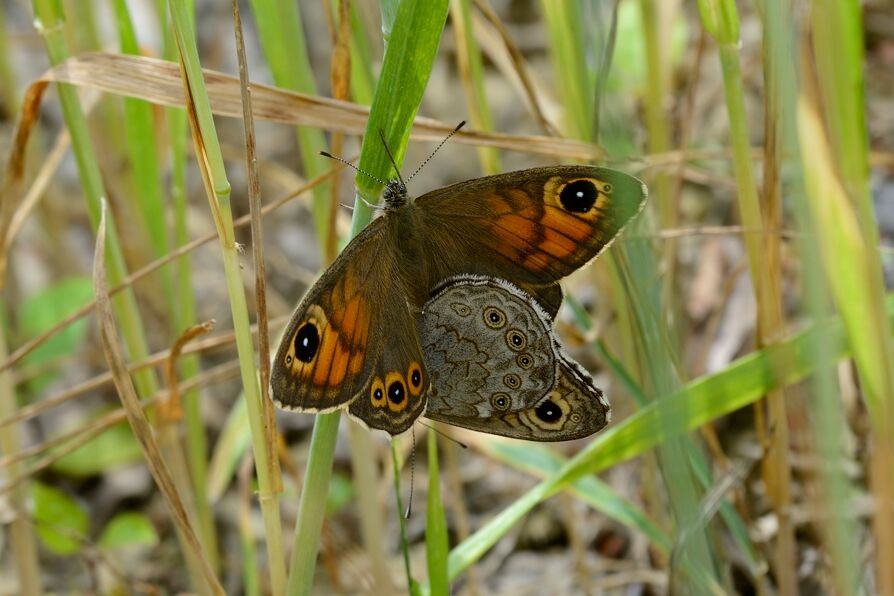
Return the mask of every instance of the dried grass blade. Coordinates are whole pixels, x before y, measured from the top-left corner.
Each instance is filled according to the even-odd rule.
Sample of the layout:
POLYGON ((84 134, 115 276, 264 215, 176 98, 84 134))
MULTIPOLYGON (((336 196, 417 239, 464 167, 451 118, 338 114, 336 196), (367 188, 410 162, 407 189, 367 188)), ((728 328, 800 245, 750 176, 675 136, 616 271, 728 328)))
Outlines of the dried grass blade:
POLYGON ((223 595, 224 591, 214 574, 201 546, 167 466, 163 459, 137 396, 133 382, 128 373, 120 341, 117 335, 105 271, 105 250, 106 206, 103 202, 100 222, 98 226, 93 275, 98 320, 104 355, 111 370, 118 394, 122 402, 135 437, 139 443, 151 473, 164 497, 188 554, 194 558, 212 593, 223 595))
POLYGON ((555 125, 547 118, 541 105, 544 101, 536 89, 528 68, 526 60, 521 51, 514 42, 508 30, 503 22, 486 0, 474 0, 474 4, 486 21, 492 26, 499 36, 509 57, 515 73, 527 99, 527 103, 532 111, 533 115, 545 132, 551 137, 558 137, 560 133, 555 125))
MULTIPOLYGON (((174 107, 185 107, 179 68, 176 63, 146 57, 100 53, 89 53, 71 58, 49 70, 33 85, 44 86, 49 82, 67 83, 80 87, 92 88, 108 93, 138 98, 157 104, 174 107)), ((295 92, 252 82, 253 112, 256 118, 355 135, 364 134, 370 108, 350 102, 295 92)), ((598 159, 604 155, 600 147, 585 142, 535 135, 516 135, 464 130, 453 137, 460 143, 488 146, 529 153, 583 160, 598 159)), ((238 78, 203 68, 206 87, 214 115, 242 118, 242 111, 238 78)), ((456 124, 447 124, 430 118, 416 117, 411 135, 414 140, 438 141, 454 129, 456 124)))
MULTIPOLYGON (((20 483, 48 468, 63 457, 75 451, 106 430, 127 418, 124 409, 113 411, 90 423, 16 454, 4 457, 0 463, 0 469, 13 465, 22 459, 45 453, 41 459, 31 462, 31 465, 20 474, 9 477, 0 487, 0 498, 20 483)), ((217 382, 227 381, 239 377, 238 361, 229 361, 210 369, 178 385, 180 392, 185 392, 217 382)), ((159 394, 154 397, 141 403, 141 408, 146 409, 156 405, 166 396, 159 394)), ((4 422, 12 419, 7 417, 4 422)))
MULTIPOLYGON (((270 359, 266 293, 266 271, 263 250, 261 186, 257 163, 256 140, 253 116, 253 106, 244 41, 242 23, 237 0, 233 0, 233 14, 239 72, 239 78, 245 135, 245 150, 248 185, 247 193, 249 200, 253 264, 255 271, 255 291, 260 387, 263 416, 266 462, 277 462, 277 437, 275 415, 269 393, 270 359)), ((283 491, 279 465, 270 465, 269 472, 273 489, 277 494, 283 491)))

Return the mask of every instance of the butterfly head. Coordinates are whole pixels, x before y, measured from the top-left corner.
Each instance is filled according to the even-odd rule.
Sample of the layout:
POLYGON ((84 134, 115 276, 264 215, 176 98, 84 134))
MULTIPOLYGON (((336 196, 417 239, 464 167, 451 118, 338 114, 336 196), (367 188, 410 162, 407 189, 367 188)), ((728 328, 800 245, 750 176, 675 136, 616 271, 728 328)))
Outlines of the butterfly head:
POLYGON ((390 179, 387 183, 383 192, 382 198, 385 203, 386 209, 395 209, 404 205, 409 201, 408 192, 405 183, 399 179, 390 179))

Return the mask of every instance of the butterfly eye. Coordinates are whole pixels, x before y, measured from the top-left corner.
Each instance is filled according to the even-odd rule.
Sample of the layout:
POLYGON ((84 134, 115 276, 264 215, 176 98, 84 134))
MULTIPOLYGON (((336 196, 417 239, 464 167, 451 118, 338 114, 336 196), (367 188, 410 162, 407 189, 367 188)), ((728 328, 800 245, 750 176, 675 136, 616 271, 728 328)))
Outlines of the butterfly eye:
POLYGON ((306 363, 311 362, 315 356, 319 347, 320 341, 320 337, 316 325, 312 322, 306 322, 296 333, 293 341, 295 357, 299 360, 306 363))
POLYGON ((519 376, 514 374, 508 374, 504 376, 503 382, 506 386, 511 389, 518 389, 521 385, 521 380, 519 376))
POLYGON ((511 349, 517 351, 523 349, 527 343, 525 335, 517 329, 512 328, 506 334, 507 345, 511 349))
POLYGON ((535 413, 540 420, 546 423, 552 424, 560 420, 562 416, 562 409, 554 402, 547 399, 536 406, 535 413))
POLYGON ((490 401, 493 408, 500 411, 504 411, 508 409, 510 405, 511 401, 510 397, 508 394, 500 392, 493 395, 490 401))
POLYGON ((531 355, 527 353, 517 355, 516 362, 520 368, 527 370, 533 365, 533 359, 531 355))
POLYGON ((592 180, 582 179, 568 183, 560 192, 560 201, 563 207, 570 212, 581 213, 585 213, 593 207, 598 197, 598 191, 592 180))
POLYGON ((504 313, 495 307, 487 307, 484 312, 484 322, 491 328, 498 329, 504 326, 506 322, 506 317, 504 313))

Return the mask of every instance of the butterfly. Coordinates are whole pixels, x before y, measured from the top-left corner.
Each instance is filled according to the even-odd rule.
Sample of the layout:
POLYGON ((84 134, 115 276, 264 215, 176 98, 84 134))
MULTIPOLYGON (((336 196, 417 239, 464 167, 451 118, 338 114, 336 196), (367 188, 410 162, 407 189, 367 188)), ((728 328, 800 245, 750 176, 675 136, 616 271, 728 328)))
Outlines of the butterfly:
POLYGON ((553 332, 551 319, 532 297, 508 281, 484 276, 464 275, 445 280, 423 308, 420 326, 422 346, 431 382, 425 416, 431 419, 491 434, 538 441, 559 441, 585 437, 603 428, 610 419, 610 408, 601 390, 597 389, 587 371, 564 353, 553 332))
POLYGON ((434 289, 445 279, 461 274, 475 274, 509 280, 538 304, 552 320, 564 297, 558 281, 597 257, 643 207, 648 193, 644 184, 634 177, 612 169, 579 165, 568 165, 528 169, 470 180, 435 190, 412 201, 402 180, 389 180, 383 193, 384 212, 358 234, 304 296, 287 326, 272 365, 270 382, 272 399, 283 409, 319 413, 347 407, 349 414, 366 425, 395 435, 406 431, 425 410, 431 380, 419 332, 419 318, 434 289))

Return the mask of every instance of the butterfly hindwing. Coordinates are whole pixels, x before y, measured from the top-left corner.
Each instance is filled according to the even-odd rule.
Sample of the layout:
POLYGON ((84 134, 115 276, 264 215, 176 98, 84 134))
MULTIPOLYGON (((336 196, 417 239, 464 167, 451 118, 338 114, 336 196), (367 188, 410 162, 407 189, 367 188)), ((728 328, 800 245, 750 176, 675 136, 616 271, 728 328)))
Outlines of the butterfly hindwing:
POLYGON ((403 302, 389 308, 384 317, 383 350, 379 359, 375 364, 370 379, 349 406, 349 413, 369 427, 386 431, 394 435, 406 431, 425 410, 429 381, 429 376, 419 341, 416 316, 404 298, 403 302))
POLYGON ((552 342, 551 323, 546 313, 527 295, 508 283, 478 276, 460 276, 447 280, 423 309, 421 330, 426 362, 433 380, 430 413, 445 409, 468 416, 486 416, 496 411, 505 412, 526 409, 537 403, 555 382, 555 355, 552 342))
POLYGON ((447 281, 426 305, 422 314, 422 341, 431 377, 431 385, 426 416, 435 420, 491 434, 538 441, 561 441, 587 436, 605 427, 610 415, 609 405, 586 371, 564 353, 555 338, 548 316, 532 297, 507 281, 479 276, 458 276, 447 281), (515 392, 506 383, 511 379, 510 385, 528 388, 525 393, 515 392), (530 357, 530 367, 521 367, 518 358, 530 357), (494 331, 502 331, 500 341, 489 341, 494 331), (520 337, 524 343, 511 341, 511 337, 520 337))

